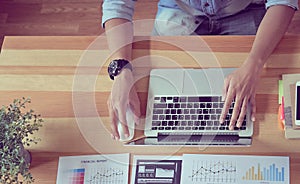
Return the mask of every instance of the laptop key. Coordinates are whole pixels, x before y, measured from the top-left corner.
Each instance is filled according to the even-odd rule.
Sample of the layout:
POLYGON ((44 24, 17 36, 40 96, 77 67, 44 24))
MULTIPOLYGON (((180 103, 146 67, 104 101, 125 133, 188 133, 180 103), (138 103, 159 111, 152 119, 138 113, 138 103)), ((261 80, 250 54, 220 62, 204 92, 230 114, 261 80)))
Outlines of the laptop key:
POLYGON ((166 118, 166 116, 164 115, 159 115, 159 120, 165 120, 166 118))
POLYGON ((155 101, 160 100, 160 97, 154 97, 154 99, 155 101))
POLYGON ((174 121, 169 121, 168 124, 168 126, 174 126, 174 121))
POLYGON ((166 101, 166 97, 161 97, 160 102, 161 102, 165 103, 166 101))
POLYGON ((181 102, 187 102, 187 98, 185 97, 180 97, 179 100, 181 102))
POLYGON ((171 109, 172 107, 173 109, 174 105, 173 103, 169 103, 167 106, 167 108, 171 109))
POLYGON ((162 121, 161 125, 163 126, 167 126, 167 121, 162 121))
POLYGON ((152 118, 152 120, 158 120, 158 115, 153 115, 152 118))
POLYGON ((189 109, 184 109, 184 114, 189 114, 189 109))
POLYGON ((204 116, 202 115, 198 115, 198 120, 203 120, 204 118, 204 116))
POLYGON ((213 122, 211 121, 207 121, 207 126, 213 126, 213 122))
POLYGON ((159 121, 152 121, 152 126, 161 126, 161 122, 159 121))
POLYGON ((188 103, 187 106, 187 108, 192 109, 193 107, 193 103, 188 103))
POLYGON ((155 103, 154 106, 154 108, 167 108, 167 104, 165 103, 155 103))
POLYGON ((234 130, 240 130, 240 128, 238 127, 234 127, 234 130))
POLYGON ((173 99, 173 97, 167 97, 168 102, 169 101, 173 99))
POLYGON ((196 110, 194 109, 190 109, 190 114, 196 114, 196 110))
POLYGON ((210 120, 210 115, 204 115, 204 120, 210 120))
POLYGON ((153 114, 163 114, 163 109, 154 109, 153 112, 153 114))
POLYGON ((166 114, 170 114, 170 109, 165 109, 164 113, 166 114))
POLYGON ((191 118, 193 120, 197 120, 198 119, 198 115, 192 115, 191 118))
POLYGON ((173 100, 173 102, 177 103, 178 101, 179 103, 179 97, 174 97, 173 100))
POLYGON ((209 114, 209 110, 207 109, 203 109, 203 114, 209 114))
POLYGON ((212 130, 218 130, 219 127, 212 127, 212 130))

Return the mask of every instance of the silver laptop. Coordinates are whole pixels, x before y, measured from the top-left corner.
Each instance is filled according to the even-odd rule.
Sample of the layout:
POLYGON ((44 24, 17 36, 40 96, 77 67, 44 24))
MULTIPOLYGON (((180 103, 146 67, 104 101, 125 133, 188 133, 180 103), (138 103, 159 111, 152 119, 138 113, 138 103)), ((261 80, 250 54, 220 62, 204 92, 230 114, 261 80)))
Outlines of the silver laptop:
MULTIPOLYGON (((153 69, 150 74, 146 118, 144 134, 147 137, 130 143, 136 145, 217 145, 215 146, 229 145, 236 146, 251 145, 251 139, 253 132, 253 123, 250 119, 250 108, 248 107, 247 112, 242 127, 235 127, 234 130, 229 130, 229 122, 231 117, 232 107, 229 111, 223 124, 219 124, 219 118, 224 104, 221 99, 222 91, 225 77, 229 74, 233 72, 236 68, 219 68, 197 69, 182 69, 153 69)), ((234 102, 231 103, 233 108, 234 102)))

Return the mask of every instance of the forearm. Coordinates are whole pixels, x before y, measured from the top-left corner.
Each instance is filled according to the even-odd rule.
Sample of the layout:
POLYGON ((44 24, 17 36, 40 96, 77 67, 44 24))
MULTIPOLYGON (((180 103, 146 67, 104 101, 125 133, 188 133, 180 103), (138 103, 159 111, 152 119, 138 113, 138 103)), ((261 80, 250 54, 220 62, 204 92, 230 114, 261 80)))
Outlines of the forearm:
POLYGON ((295 12, 293 8, 286 6, 280 5, 276 5, 278 6, 273 6, 268 9, 260 25, 255 38, 252 48, 250 52, 249 57, 245 64, 255 65, 256 70, 261 70, 266 61, 282 38, 286 31, 295 12), (247 62, 257 61, 254 63, 247 63, 247 62))
POLYGON ((105 24, 105 31, 109 48, 109 49, 111 53, 111 59, 125 59, 129 61, 131 61, 132 57, 132 51, 133 31, 133 27, 131 22, 125 19, 117 18, 116 19, 112 19, 107 21, 105 24))

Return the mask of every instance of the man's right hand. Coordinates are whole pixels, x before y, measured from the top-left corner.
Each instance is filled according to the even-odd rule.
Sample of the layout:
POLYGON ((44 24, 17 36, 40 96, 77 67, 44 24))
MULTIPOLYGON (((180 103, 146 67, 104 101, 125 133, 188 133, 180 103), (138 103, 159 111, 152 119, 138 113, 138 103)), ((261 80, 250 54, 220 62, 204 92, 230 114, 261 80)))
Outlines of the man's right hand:
POLYGON ((137 92, 134 86, 134 80, 132 72, 128 69, 123 69, 119 75, 115 77, 114 84, 113 82, 112 90, 107 102, 108 104, 109 113, 111 121, 111 135, 113 139, 118 140, 120 139, 120 135, 118 131, 118 122, 119 120, 122 124, 124 132, 124 136, 127 137, 129 136, 129 131, 127 125, 126 116, 126 112, 128 107, 131 108, 131 109, 134 114, 134 120, 136 124, 139 124, 140 110, 140 102, 138 97, 137 92))

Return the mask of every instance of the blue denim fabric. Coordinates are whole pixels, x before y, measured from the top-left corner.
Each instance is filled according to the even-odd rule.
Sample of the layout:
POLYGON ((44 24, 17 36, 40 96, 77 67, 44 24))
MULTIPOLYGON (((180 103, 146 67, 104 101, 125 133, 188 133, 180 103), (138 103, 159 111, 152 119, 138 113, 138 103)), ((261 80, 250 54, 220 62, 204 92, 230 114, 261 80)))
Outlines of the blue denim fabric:
MULTIPOLYGON (((244 10, 245 6, 239 6, 240 2, 252 3, 252 4, 264 2, 266 0, 160 0, 158 4, 158 11, 156 16, 155 23, 154 35, 190 35, 194 33, 201 23, 207 19, 206 16, 216 18, 220 20, 231 15, 234 15, 244 10), (180 1, 187 5, 187 10, 193 10, 192 13, 185 11, 180 7, 176 1, 180 1), (228 12, 228 7, 234 7, 228 12)), ((131 0, 104 0, 103 5, 103 10, 102 25, 104 28, 104 24, 107 20, 115 18, 122 18, 131 21, 133 16, 134 8, 135 1, 131 0)), ((298 9, 298 0, 267 0, 265 4, 265 8, 276 5, 284 5, 289 6, 295 9, 298 9)))
POLYGON ((262 19, 265 14, 266 10, 263 5, 250 5, 244 10, 234 15, 223 18, 217 19, 209 17, 205 17, 205 19, 201 24, 195 31, 194 34, 199 35, 255 35, 262 19))

